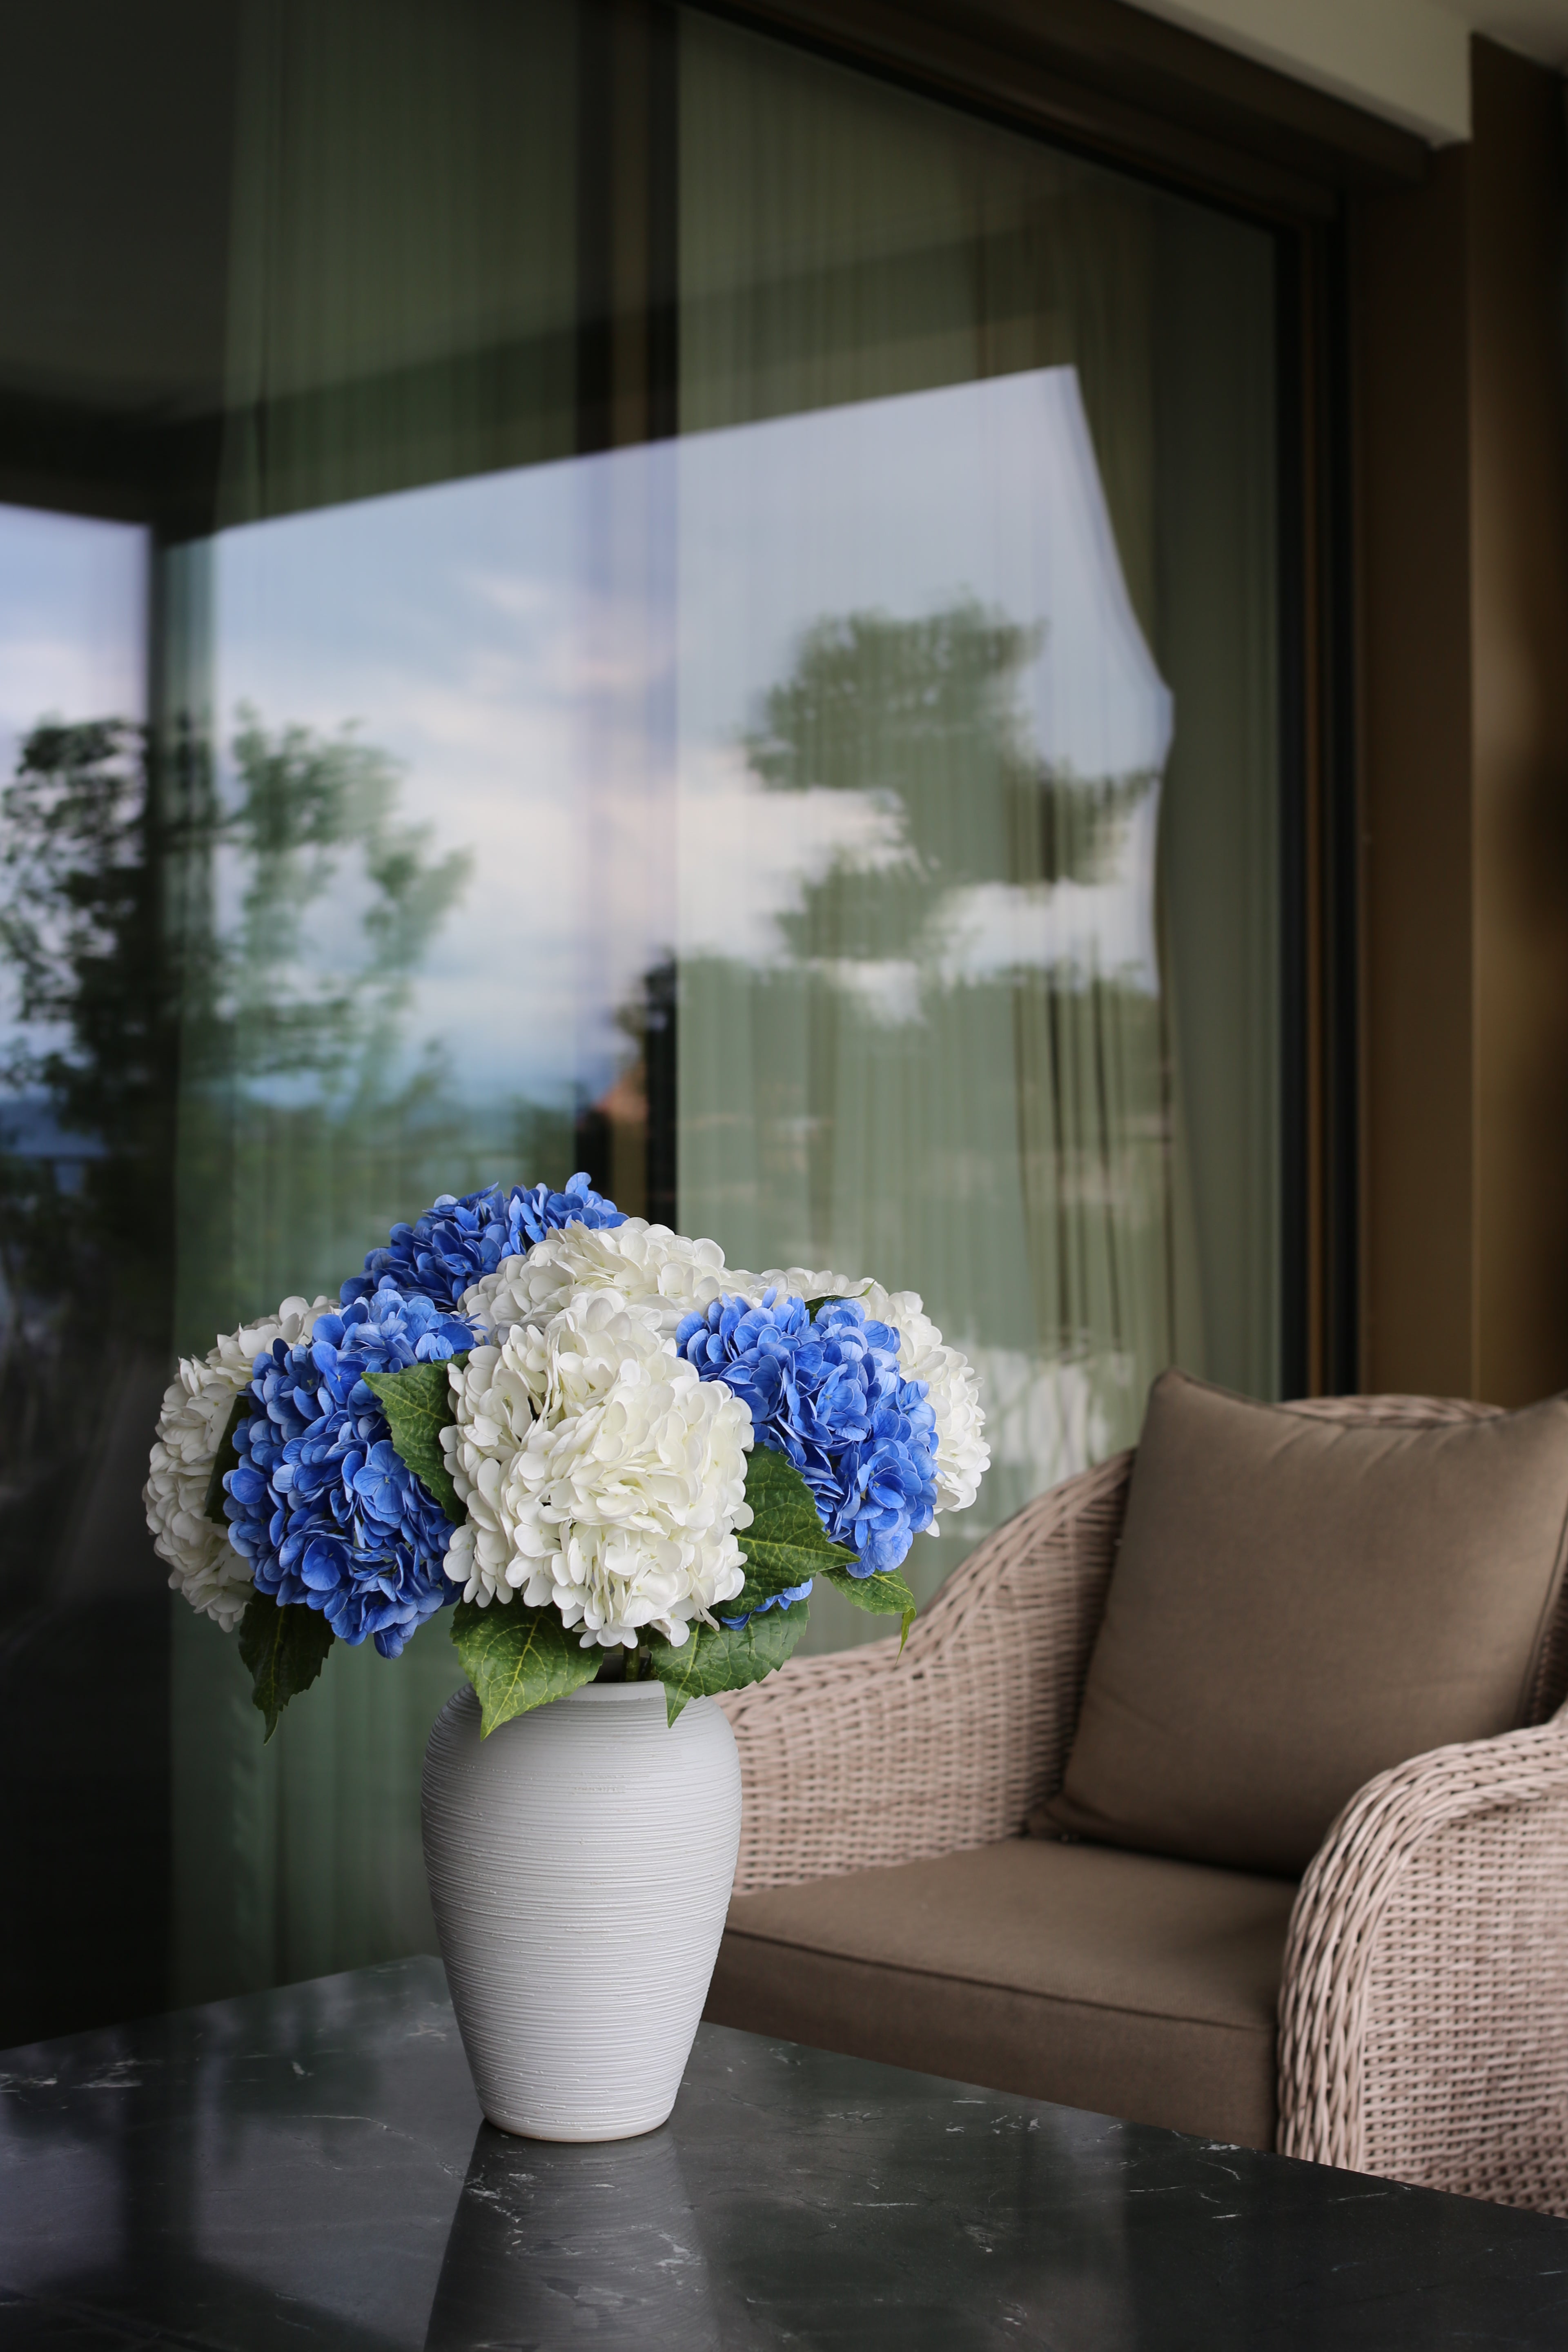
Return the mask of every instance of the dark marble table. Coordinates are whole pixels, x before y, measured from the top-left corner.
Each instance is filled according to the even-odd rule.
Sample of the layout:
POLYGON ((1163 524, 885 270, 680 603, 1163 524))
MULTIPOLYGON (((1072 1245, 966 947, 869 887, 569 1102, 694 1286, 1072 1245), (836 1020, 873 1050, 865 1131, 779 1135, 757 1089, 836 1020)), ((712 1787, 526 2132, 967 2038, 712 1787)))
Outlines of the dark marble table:
POLYGON ((1568 2225, 704 2026, 671 2124, 642 2141, 571 2148, 510 2139, 482 2125, 437 1962, 411 1960, 0 2056, 0 2352, 87 2352, 163 2344, 249 2352, 491 2347, 835 2347, 944 2352, 1023 2345, 1061 2352, 1237 2352, 1568 2346, 1568 2225))

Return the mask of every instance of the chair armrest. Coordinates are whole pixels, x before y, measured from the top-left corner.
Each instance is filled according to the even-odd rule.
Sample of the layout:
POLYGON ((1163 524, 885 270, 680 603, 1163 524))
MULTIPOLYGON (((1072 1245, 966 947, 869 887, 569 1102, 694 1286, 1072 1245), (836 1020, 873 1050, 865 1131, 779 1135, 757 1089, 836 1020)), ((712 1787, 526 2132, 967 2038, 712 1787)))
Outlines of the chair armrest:
POLYGON ((1120 1532, 1131 1456, 1126 1453, 1047 1492, 984 1541, 952 1575, 912 1630, 900 1659, 896 1637, 831 1655, 793 1660, 763 1682, 721 1698, 740 1748, 744 1796, 737 1895, 937 1854, 1017 1834, 1028 1811, 1058 1786, 1120 1532))
POLYGON ((1429 1752, 1373 1780, 1344 1810, 1307 1873, 1292 1914, 1280 1999, 1280 2152, 1540 2210, 1568 2212, 1568 1706, 1542 1727, 1429 1752))

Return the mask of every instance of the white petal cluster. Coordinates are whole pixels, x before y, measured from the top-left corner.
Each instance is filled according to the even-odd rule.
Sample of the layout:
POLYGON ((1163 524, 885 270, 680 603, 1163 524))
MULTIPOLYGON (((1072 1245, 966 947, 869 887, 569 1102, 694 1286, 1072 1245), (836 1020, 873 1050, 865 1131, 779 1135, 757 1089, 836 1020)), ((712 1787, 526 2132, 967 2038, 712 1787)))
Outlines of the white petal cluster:
MULTIPOLYGON (((869 1318, 891 1325, 900 1334, 900 1369, 904 1379, 925 1381, 938 1432, 937 1478, 938 1512, 966 1509, 973 1501, 991 1458, 976 1374, 963 1352, 944 1343, 940 1329, 924 1312, 921 1296, 911 1291, 892 1293, 872 1279, 799 1267, 771 1270, 761 1276, 728 1276, 731 1287, 747 1283, 746 1296, 760 1300, 770 1286, 808 1299, 829 1296, 855 1298, 869 1318)), ((939 1515, 926 1532, 941 1533, 939 1515)))
MULTIPOLYGON (((884 1318, 900 1330, 900 1367, 904 1378, 926 1383, 939 1439, 936 1461, 938 1513, 966 1509, 974 1500, 992 1455, 984 1436, 985 1419, 974 1369, 962 1351, 944 1343, 940 1329, 924 1313, 919 1294, 907 1292, 892 1294, 884 1318)), ((940 1533, 939 1518, 932 1518, 928 1533, 940 1533)))
POLYGON ((704 1239, 692 1240, 639 1218, 630 1218, 619 1226, 595 1230, 577 1223, 550 1234, 524 1255, 509 1257, 464 1294, 462 1312, 484 1325, 499 1344, 518 1326, 541 1328, 582 1291, 612 1289, 626 1305, 657 1310, 661 1335, 671 1338, 683 1315, 702 1308, 735 1284, 717 1243, 704 1239))
MULTIPOLYGON (((457 1417, 441 1442, 467 1520, 452 1537, 446 1567, 469 1601, 555 1604, 566 1627, 579 1629, 582 1646, 634 1645, 645 1626, 682 1645, 690 1622, 739 1592, 745 1578, 736 1531, 752 1521, 744 1497, 746 1454, 753 1440, 749 1409, 721 1382, 703 1382, 673 1349, 668 1293, 634 1301, 608 1284, 577 1287, 546 1320, 542 1295, 524 1291, 529 1316, 508 1316, 498 1343, 477 1348, 449 1374, 457 1417)), ((614 1241, 626 1227, 598 1234, 571 1228, 561 1240, 614 1241)), ((489 1296, 519 1297, 509 1276, 489 1296)), ((553 1235, 530 1255, 529 1267, 556 1242, 553 1235)))
POLYGON ((237 1395, 252 1379, 255 1358, 280 1337, 290 1346, 310 1337, 316 1318, 335 1308, 335 1300, 290 1297, 282 1302, 276 1314, 220 1338, 205 1359, 181 1359, 176 1377, 165 1391, 142 1498, 155 1549, 171 1569, 168 1583, 226 1632, 237 1626, 253 1592, 248 1562, 230 1546, 226 1531, 205 1516, 205 1507, 214 1460, 237 1395))

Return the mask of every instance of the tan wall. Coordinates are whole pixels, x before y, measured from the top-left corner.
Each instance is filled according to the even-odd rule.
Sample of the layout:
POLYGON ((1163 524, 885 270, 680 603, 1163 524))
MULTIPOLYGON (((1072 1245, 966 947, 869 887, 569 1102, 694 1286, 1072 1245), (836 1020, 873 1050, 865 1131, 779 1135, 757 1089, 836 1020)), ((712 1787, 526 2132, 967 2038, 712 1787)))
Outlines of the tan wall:
POLYGON ((1136 5, 1413 130, 1436 143, 1465 139, 1471 128, 1466 11, 1437 0, 1135 0, 1136 5))
POLYGON ((1363 1380, 1372 1388, 1477 1394, 1511 1404, 1568 1384, 1568 388, 1565 384, 1564 124, 1560 79, 1480 41, 1473 58, 1474 141, 1437 157, 1426 187, 1364 204, 1356 228, 1362 513, 1364 1005, 1363 1380))

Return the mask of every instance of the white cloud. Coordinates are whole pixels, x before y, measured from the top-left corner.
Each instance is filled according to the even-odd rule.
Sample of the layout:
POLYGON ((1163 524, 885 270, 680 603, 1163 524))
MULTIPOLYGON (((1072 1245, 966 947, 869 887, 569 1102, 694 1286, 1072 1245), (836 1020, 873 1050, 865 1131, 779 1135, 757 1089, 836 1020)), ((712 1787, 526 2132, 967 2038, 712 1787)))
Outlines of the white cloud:
POLYGON ((768 790, 749 767, 740 746, 697 746, 683 759, 678 782, 679 867, 679 947, 682 956, 717 955, 761 969, 784 963, 790 956, 779 918, 803 908, 806 893, 836 868, 865 875, 913 865, 901 803, 895 794, 815 786, 798 792, 768 790))
POLYGON ((1126 1439, 1124 1431, 1135 1423, 1137 1366, 1129 1353, 1114 1351, 1043 1362, 1038 1355, 1014 1349, 965 1342, 978 1377, 994 1463, 1026 1473, 1036 1493, 1103 1459, 1126 1439))

